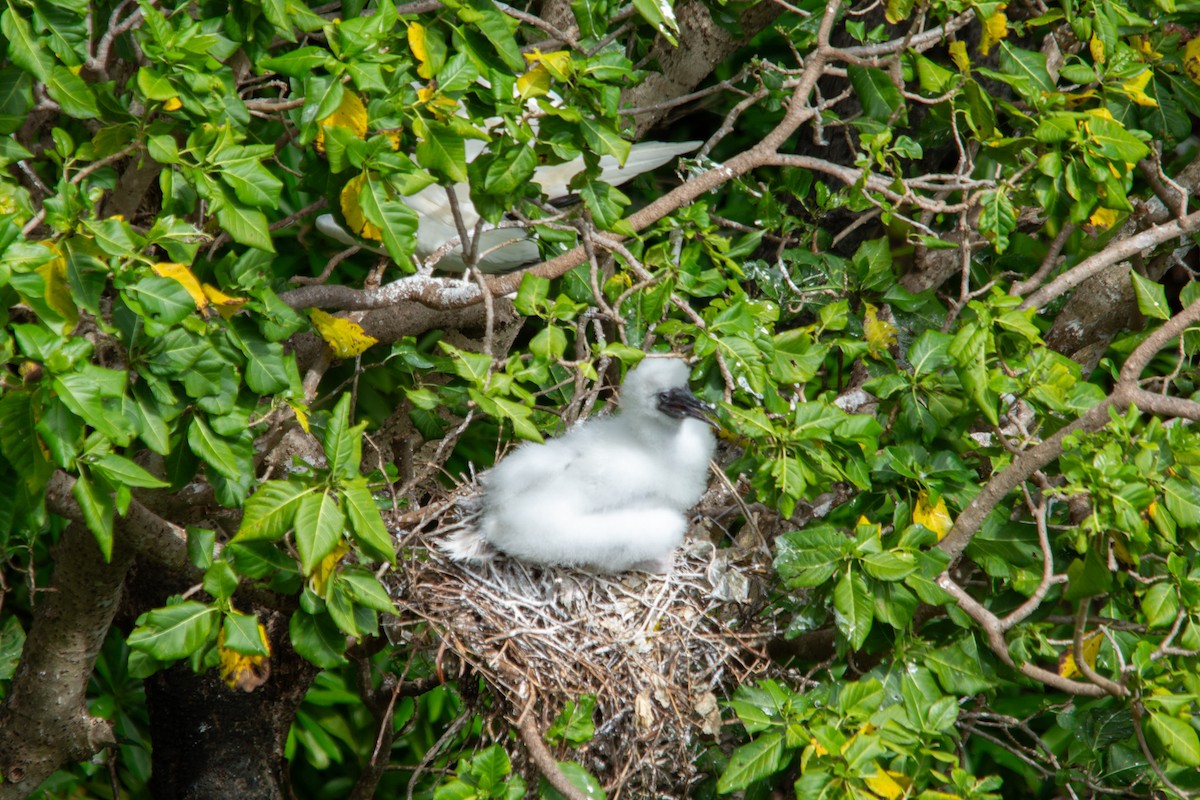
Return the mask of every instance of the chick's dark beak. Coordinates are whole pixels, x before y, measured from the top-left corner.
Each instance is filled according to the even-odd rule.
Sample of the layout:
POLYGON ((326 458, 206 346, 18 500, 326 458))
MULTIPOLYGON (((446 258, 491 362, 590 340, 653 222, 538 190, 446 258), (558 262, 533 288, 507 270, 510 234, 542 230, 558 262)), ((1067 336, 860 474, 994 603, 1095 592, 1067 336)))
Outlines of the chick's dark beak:
POLYGON ((701 421, 715 428, 720 428, 720 424, 715 415, 713 408, 699 399, 687 387, 679 387, 659 393, 657 407, 664 414, 675 419, 693 418, 701 421))

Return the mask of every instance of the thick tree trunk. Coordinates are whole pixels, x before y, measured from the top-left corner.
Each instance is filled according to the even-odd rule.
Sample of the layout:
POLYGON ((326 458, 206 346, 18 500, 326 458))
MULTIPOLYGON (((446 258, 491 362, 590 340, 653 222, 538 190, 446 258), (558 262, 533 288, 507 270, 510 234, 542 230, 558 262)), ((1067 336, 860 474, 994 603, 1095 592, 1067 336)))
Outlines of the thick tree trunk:
POLYGON ((0 710, 0 800, 28 797, 41 782, 67 763, 87 760, 105 746, 115 742, 109 722, 89 715, 85 694, 91 672, 119 604, 125 578, 133 556, 118 536, 110 563, 105 563, 93 536, 81 522, 69 523, 54 551, 55 573, 49 590, 38 594, 31 627, 9 692, 0 710))
POLYGON ((287 764, 283 755, 288 732, 297 708, 318 670, 295 654, 288 643, 286 618, 276 613, 270 626, 272 655, 270 679, 251 693, 228 687, 213 670, 197 676, 185 663, 179 663, 145 681, 153 748, 151 791, 155 800, 209 800, 213 798, 238 798, 242 800, 281 800, 287 796, 287 764))

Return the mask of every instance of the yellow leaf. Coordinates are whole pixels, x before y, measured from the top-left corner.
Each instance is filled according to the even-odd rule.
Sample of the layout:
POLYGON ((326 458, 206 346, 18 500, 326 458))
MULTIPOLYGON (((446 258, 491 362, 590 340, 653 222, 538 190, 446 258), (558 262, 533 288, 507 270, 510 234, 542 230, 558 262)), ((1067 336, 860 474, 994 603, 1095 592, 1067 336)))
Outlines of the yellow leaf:
POLYGON ((1106 59, 1104 42, 1093 34, 1089 42, 1089 49, 1093 59, 1098 64, 1104 64, 1106 59))
POLYGON ((310 576, 310 586, 318 596, 325 597, 329 581, 333 574, 337 565, 349 550, 348 545, 344 542, 337 545, 334 550, 319 563, 310 576))
POLYGON ((1132 36, 1131 41, 1136 51, 1146 59, 1152 61, 1156 61, 1162 59, 1162 54, 1154 50, 1153 44, 1148 37, 1142 36, 1132 36))
POLYGON ((161 277, 172 279, 181 284, 193 300, 197 308, 202 311, 208 306, 208 300, 198 280, 187 266, 179 263, 169 262, 160 262, 152 265, 152 272, 161 277))
POLYGON ((950 43, 949 48, 949 52, 952 60, 960 72, 966 75, 970 75, 970 63, 965 42, 957 40, 950 43))
POLYGON ((525 73, 518 77, 516 86, 521 100, 525 100, 549 94, 551 78, 549 71, 541 64, 537 64, 525 73))
POLYGON ((1195 83, 1200 84, 1200 37, 1190 39, 1185 48, 1183 62, 1184 69, 1191 80, 1195 83))
POLYGON ((867 302, 865 306, 864 333, 870 349, 874 352, 879 352, 887 349, 896 343, 898 336, 898 331, 895 325, 888 321, 878 317, 878 308, 867 302))
POLYGON ((1090 115, 1116 121, 1111 112, 1105 107, 1097 107, 1089 109, 1085 112, 1090 115))
POLYGON ((1130 98, 1138 105, 1149 107, 1158 107, 1157 101, 1145 93, 1145 89, 1153 76, 1152 70, 1147 69, 1138 75, 1122 83, 1122 88, 1130 98))
MULTIPOLYGON (((231 688, 251 692, 266 682, 270 673, 268 657, 257 655, 247 655, 225 648, 225 636, 223 628, 218 636, 219 671, 222 679, 231 688)), ((270 643, 264 626, 259 622, 258 629, 261 640, 269 655, 270 651, 270 643)))
POLYGON ((427 80, 433 77, 432 67, 429 63, 428 50, 426 44, 426 28, 419 23, 413 22, 407 27, 407 38, 410 50, 418 62, 417 72, 420 77, 427 80))
POLYGON ((937 503, 931 506, 927 492, 923 490, 919 494, 912 515, 914 523, 919 524, 936 533, 940 542, 953 526, 953 521, 949 513, 943 498, 939 497, 937 503))
POLYGON ((531 53, 525 54, 526 60, 533 64, 544 67, 555 80, 566 81, 571 77, 572 69, 571 54, 567 51, 557 51, 549 53, 543 53, 536 49, 531 53))
POLYGON ((182 103, 178 96, 173 96, 165 101, 163 105, 163 110, 170 112, 178 110, 182 107, 182 103))
POLYGON ((64 320, 62 333, 66 333, 75 327, 79 317, 77 305, 71 295, 67 277, 66 262, 56 245, 47 242, 47 246, 56 254, 54 258, 37 268, 36 272, 41 276, 44 286, 43 298, 46 304, 64 320))
POLYGON ((367 131, 367 112, 360 98, 353 91, 345 90, 338 108, 330 115, 319 121, 315 145, 318 151, 324 155, 325 149, 325 128, 334 126, 342 127, 352 131, 357 138, 364 139, 367 131))
POLYGON ((418 101, 423 104, 439 119, 444 119, 456 112, 458 108, 458 101, 439 92, 435 82, 417 89, 418 101))
POLYGON ((911 780, 903 773, 887 770, 877 770, 876 774, 864 780, 868 789, 876 795, 887 800, 897 800, 897 798, 903 797, 911 786, 911 780))
POLYGON ((340 204, 345 220, 354 233, 366 239, 382 241, 382 230, 367 220, 362 210, 359 198, 359 194, 367 178, 366 173, 362 173, 346 182, 340 196, 340 204))
POLYGON ((297 421, 306 434, 311 432, 306 408, 300 402, 289 400, 288 404, 292 409, 296 417, 297 421))
POLYGON ((810 738, 810 745, 814 751, 818 755, 828 755, 828 750, 821 745, 816 738, 810 738))
MULTIPOLYGON (((1082 644, 1082 655, 1088 666, 1094 669, 1097 656, 1104 640, 1104 636, 1102 630, 1096 630, 1084 637, 1082 644)), ((1058 673, 1062 678, 1074 678, 1082 675, 1074 657, 1073 647, 1065 651, 1059 660, 1058 673)))
POLYGON ((230 296, 211 284, 205 283, 201 287, 204 295, 215 308, 222 318, 229 319, 247 302, 246 298, 230 296))
POLYGON ((1001 5, 997 11, 985 19, 983 23, 983 31, 979 47, 980 54, 984 56, 988 55, 992 47, 1008 35, 1007 18, 1003 11, 1006 6, 1001 5))
POLYGON ((360 325, 348 319, 336 317, 318 309, 314 309, 310 311, 311 319, 320 336, 327 342, 337 358, 342 359, 358 356, 379 341, 366 333, 360 325))
POLYGON ((390 143, 393 151, 400 149, 402 128, 390 128, 380 131, 388 140, 390 143))
POLYGON ((1118 212, 1114 210, 1105 208, 1097 208, 1089 219, 1090 224, 1094 227, 1100 230, 1106 230, 1112 227, 1118 217, 1118 212))

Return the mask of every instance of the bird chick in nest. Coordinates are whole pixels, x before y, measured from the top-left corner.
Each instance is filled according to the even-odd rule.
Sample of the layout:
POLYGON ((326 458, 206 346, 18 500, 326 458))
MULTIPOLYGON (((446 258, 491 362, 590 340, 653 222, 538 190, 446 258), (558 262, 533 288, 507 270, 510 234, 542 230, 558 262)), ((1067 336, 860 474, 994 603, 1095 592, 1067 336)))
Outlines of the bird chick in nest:
POLYGON ((640 570, 661 572, 669 569, 673 552, 682 542, 687 526, 686 511, 698 501, 706 488, 708 464, 715 447, 710 410, 687 387, 689 368, 680 358, 647 358, 628 373, 621 387, 618 414, 582 422, 562 436, 542 444, 525 443, 479 478, 484 489, 478 529, 462 531, 447 539, 445 548, 454 559, 483 561, 498 551, 533 564, 584 567, 607 573, 640 570))

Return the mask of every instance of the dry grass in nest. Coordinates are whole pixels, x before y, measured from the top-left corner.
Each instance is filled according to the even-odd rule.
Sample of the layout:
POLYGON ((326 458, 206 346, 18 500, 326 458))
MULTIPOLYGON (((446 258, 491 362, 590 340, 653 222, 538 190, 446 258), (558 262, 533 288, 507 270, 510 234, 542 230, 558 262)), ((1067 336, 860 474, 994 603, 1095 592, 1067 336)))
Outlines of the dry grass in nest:
MULTIPOLYGON (((596 697, 595 737, 583 746, 554 748, 556 759, 577 761, 599 778, 610 798, 687 797, 698 772, 694 764, 699 735, 719 733, 721 699, 735 686, 749 681, 769 667, 763 645, 775 629, 763 612, 770 565, 762 550, 750 551, 689 538, 668 575, 637 573, 603 576, 574 569, 535 568, 504 557, 480 566, 451 562, 437 546, 438 540, 473 522, 463 503, 448 502, 400 536, 401 558, 391 578, 393 597, 401 613, 392 632, 411 646, 458 658, 507 703, 494 713, 519 726, 532 722, 543 734, 568 702, 589 694, 596 697)), ((464 486, 454 494, 460 499, 473 497, 476 487, 464 486)))

